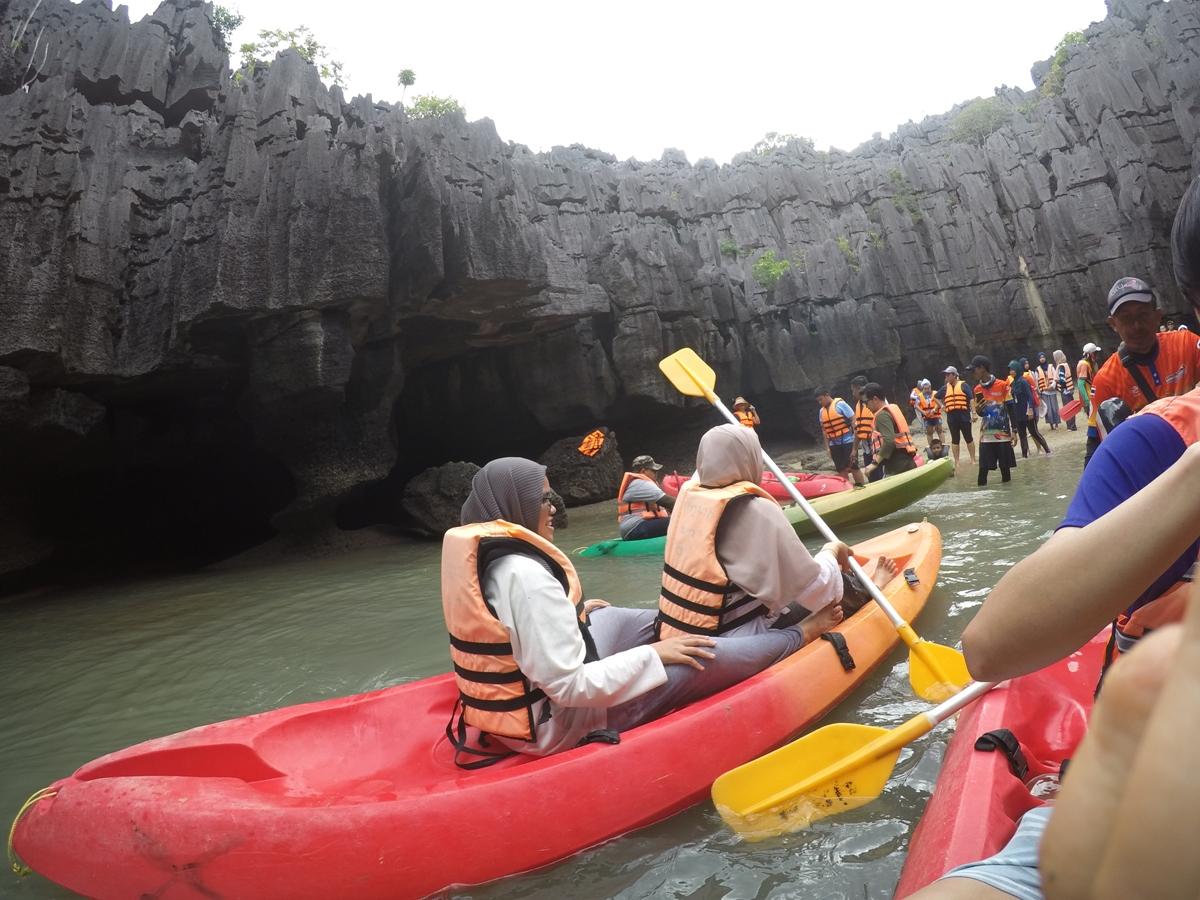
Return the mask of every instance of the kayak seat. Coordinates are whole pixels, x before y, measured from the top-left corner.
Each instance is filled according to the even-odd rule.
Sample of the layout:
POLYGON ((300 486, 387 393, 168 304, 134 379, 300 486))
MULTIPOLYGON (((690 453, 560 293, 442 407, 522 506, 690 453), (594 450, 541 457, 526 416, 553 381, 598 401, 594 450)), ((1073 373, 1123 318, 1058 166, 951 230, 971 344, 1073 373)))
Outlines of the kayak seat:
POLYGON ((107 762, 102 759, 96 765, 85 767, 75 776, 83 781, 107 778, 134 777, 176 777, 233 778, 249 783, 263 781, 280 777, 282 773, 270 766, 250 747, 244 744, 227 743, 162 749, 118 758, 107 762))

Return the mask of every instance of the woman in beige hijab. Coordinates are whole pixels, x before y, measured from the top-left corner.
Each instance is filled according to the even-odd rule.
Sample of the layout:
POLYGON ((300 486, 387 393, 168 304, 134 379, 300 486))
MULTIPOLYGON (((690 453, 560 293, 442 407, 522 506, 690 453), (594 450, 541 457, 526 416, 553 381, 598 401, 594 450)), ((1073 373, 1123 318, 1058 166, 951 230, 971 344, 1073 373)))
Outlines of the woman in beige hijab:
MULTIPOLYGON (((729 596, 726 606, 739 605, 722 619, 743 619, 756 602, 766 611, 713 638, 712 659, 703 661, 703 669, 671 666, 666 684, 609 711, 610 727, 621 729, 720 691, 776 663, 836 626, 844 616, 857 610, 870 596, 844 571, 851 549, 841 542, 826 544, 814 558, 807 550, 775 501, 751 495, 728 503, 718 525, 715 549, 719 563, 737 590, 729 596), (754 600, 737 604, 749 595, 754 600)), ((697 480, 701 488, 720 488, 744 481, 757 485, 762 475, 762 450, 755 430, 729 424, 712 428, 701 439, 697 456, 697 480)), ((885 585, 897 573, 893 561, 881 557, 872 580, 885 585)), ((686 504, 679 505, 671 520, 668 543, 676 529, 691 528, 686 504)))

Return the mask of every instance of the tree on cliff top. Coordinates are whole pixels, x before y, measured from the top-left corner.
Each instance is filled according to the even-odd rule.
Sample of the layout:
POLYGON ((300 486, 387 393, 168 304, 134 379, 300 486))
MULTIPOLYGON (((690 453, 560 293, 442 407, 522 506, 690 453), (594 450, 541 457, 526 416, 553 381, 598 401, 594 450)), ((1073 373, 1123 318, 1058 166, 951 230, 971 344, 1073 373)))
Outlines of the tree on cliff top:
POLYGON ((1085 43, 1085 38, 1082 32, 1068 32, 1056 46, 1049 71, 1041 84, 1040 90, 1044 97, 1052 97, 1060 95, 1064 89, 1065 75, 1064 70, 1070 47, 1078 44, 1085 43))
POLYGON ((240 48, 243 67, 249 67, 252 76, 257 69, 266 69, 278 53, 287 49, 296 49, 305 60, 316 66, 322 79, 336 85, 343 86, 342 63, 330 57, 328 49, 318 41, 307 26, 302 25, 292 30, 274 29, 259 31, 259 41, 243 43, 240 48))
POLYGON ((806 153, 813 152, 815 145, 813 139, 788 133, 771 132, 767 133, 764 137, 753 146, 751 152, 759 156, 764 156, 776 150, 793 148, 806 153))
POLYGON ((401 103, 403 103, 404 95, 408 87, 415 83, 415 72, 411 69, 402 69, 398 76, 398 84, 402 86, 402 92, 401 103))
POLYGON ((234 32, 244 21, 244 16, 237 11, 221 5, 214 5, 211 21, 219 49, 229 50, 229 40, 234 32))
POLYGON ((976 99, 965 106, 954 118, 951 128, 951 140, 982 146, 987 137, 1009 121, 1011 116, 1010 110, 996 97, 976 99))
POLYGON ((462 113, 465 117, 465 108, 455 99, 449 96, 443 97, 429 94, 416 96, 412 104, 407 110, 408 116, 414 119, 436 118, 454 113, 462 113))

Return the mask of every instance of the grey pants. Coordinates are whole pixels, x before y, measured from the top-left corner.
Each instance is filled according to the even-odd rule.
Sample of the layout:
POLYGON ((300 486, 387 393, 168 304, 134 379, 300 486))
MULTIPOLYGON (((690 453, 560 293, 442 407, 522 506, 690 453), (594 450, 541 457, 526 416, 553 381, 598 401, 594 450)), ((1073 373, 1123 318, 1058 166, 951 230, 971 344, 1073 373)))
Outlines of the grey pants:
MULTIPOLYGON (((607 728, 619 731, 625 731, 738 683, 792 654, 802 646, 803 639, 798 627, 788 627, 747 635, 715 638, 714 660, 703 660, 704 670, 700 671, 688 665, 676 664, 666 666, 667 682, 651 691, 608 710, 607 728)), ((639 610, 610 607, 595 611, 591 617, 591 631, 601 658, 631 647, 653 642, 653 625, 657 610, 639 610)))

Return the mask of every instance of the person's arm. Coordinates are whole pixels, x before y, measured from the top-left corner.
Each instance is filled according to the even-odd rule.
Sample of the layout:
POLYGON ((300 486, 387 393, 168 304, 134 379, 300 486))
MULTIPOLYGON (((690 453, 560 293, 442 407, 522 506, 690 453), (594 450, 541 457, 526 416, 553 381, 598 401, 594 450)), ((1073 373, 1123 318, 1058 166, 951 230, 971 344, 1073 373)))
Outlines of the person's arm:
POLYGON ((1144 428, 1144 420, 1134 420, 1115 431, 1086 468, 1065 524, 1044 544, 1003 576, 961 638, 970 673, 979 680, 997 681, 1033 671, 1075 651, 1156 582, 1200 536, 1200 444, 1187 448, 1172 466, 1161 460, 1179 451, 1164 447, 1164 436, 1144 428), (1110 510, 1082 527, 1070 526, 1077 502, 1110 510), (1119 454, 1149 436, 1154 440, 1139 462, 1126 464, 1119 454))
POLYGON ((852 435, 854 432, 854 411, 848 404, 843 401, 836 406, 836 411, 841 415, 852 435))
POLYGON ((484 586, 486 595, 511 635, 514 656, 522 672, 558 706, 606 708, 634 698, 666 682, 665 666, 651 645, 635 647, 589 663, 584 662, 586 650, 574 610, 565 600, 562 586, 539 562, 527 557, 510 555, 489 566, 484 586))
POLYGON ((890 414, 884 415, 885 409, 880 410, 875 419, 875 426, 880 435, 881 445, 875 457, 875 462, 880 463, 885 462, 889 459, 895 448, 895 430, 896 424, 890 414))

